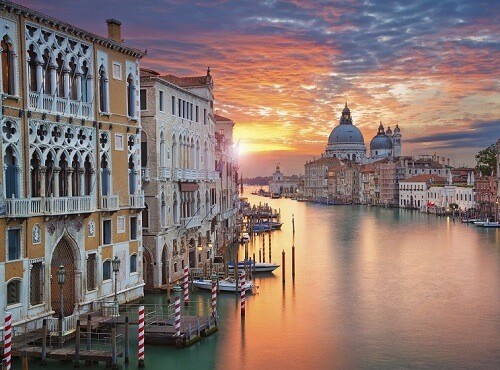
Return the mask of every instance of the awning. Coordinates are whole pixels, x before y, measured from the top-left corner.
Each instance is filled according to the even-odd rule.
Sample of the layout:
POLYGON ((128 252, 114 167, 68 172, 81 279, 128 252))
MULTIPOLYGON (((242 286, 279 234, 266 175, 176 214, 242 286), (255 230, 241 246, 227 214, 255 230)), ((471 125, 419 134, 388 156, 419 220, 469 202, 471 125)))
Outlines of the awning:
POLYGON ((199 189, 199 185, 197 183, 181 182, 180 183, 180 191, 183 192, 193 192, 199 189))

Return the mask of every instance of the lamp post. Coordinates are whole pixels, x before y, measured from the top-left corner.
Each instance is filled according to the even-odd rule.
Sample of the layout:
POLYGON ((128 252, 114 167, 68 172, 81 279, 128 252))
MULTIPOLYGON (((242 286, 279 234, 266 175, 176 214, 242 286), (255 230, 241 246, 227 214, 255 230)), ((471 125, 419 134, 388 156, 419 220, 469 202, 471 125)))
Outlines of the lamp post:
POLYGON ((119 270, 120 264, 121 262, 117 255, 116 254, 112 261, 112 267, 114 274, 115 285, 114 294, 114 305, 116 310, 115 315, 118 316, 118 308, 117 289, 117 274, 119 270))
POLYGON ((210 270, 211 272, 213 267, 212 258, 212 249, 213 245, 210 239, 209 239, 207 243, 207 247, 210 252, 210 270))
POLYGON ((65 277, 66 273, 65 269, 63 265, 60 265, 58 270, 57 273, 57 279, 60 289, 60 303, 59 324, 59 330, 60 346, 62 346, 62 334, 63 336, 62 329, 62 323, 64 315, 64 310, 63 291, 63 287, 65 283, 65 277))

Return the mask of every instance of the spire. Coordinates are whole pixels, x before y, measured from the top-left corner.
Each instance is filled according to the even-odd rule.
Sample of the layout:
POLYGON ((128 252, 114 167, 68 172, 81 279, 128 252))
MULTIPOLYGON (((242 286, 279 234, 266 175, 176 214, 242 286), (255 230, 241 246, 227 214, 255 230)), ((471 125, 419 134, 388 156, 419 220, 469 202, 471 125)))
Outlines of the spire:
POLYGON ((207 67, 207 76, 210 76, 210 67, 207 67))
POLYGON ((380 124, 378 130, 378 134, 383 134, 385 133, 384 128, 381 121, 380 120, 380 124))

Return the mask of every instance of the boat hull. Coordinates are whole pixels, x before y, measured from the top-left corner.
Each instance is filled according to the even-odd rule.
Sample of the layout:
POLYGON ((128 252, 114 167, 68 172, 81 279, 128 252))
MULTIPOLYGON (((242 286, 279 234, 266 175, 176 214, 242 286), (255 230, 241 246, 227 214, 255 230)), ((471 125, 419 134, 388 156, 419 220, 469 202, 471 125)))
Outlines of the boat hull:
MULTIPOLYGON (((219 283, 219 291, 224 292, 234 292, 232 293, 239 291, 239 286, 237 290, 236 286, 236 282, 229 282, 226 280, 220 280, 219 283)), ((193 280, 193 285, 199 289, 210 290, 212 289, 212 281, 210 280, 195 280, 194 282, 193 280)), ((245 285, 245 290, 248 291, 253 289, 253 284, 251 281, 247 281, 245 285)))
MULTIPOLYGON (((255 263, 255 273, 265 273, 272 272, 279 267, 280 267, 280 265, 273 263, 255 263)), ((243 270, 245 266, 244 263, 240 262, 239 264, 238 262, 238 268, 239 270, 243 270)), ((253 269, 253 263, 248 262, 246 265, 248 268, 253 269)), ((228 268, 230 269, 228 270, 234 271, 234 265, 230 264, 229 264, 228 268)))

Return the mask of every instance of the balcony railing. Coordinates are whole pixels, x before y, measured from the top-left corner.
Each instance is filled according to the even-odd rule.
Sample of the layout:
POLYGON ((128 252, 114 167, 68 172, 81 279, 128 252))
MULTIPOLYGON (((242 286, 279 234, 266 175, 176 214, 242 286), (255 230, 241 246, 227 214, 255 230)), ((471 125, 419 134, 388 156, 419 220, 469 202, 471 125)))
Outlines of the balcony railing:
POLYGON ((94 211, 95 207, 92 196, 79 196, 75 197, 60 197, 32 198, 6 199, 7 209, 7 215, 11 217, 26 217, 38 215, 59 215, 64 214, 87 213, 94 211))
POLYGON ((212 181, 217 181, 219 178, 219 173, 216 171, 208 171, 207 176, 207 180, 212 181))
POLYGON ((144 194, 133 194, 129 195, 129 204, 131 208, 144 208, 145 204, 145 199, 144 194))
POLYGON ((182 218, 181 219, 181 225, 186 228, 190 228, 199 227, 201 226, 201 216, 197 215, 197 216, 182 218))
POLYGON ((110 211, 119 209, 119 196, 117 195, 103 195, 101 198, 101 209, 110 211))
POLYGON ((161 180, 166 180, 171 179, 172 175, 172 172, 170 168, 162 167, 160 167, 159 172, 160 181, 161 180))
POLYGON ((92 118, 92 103, 77 101, 45 94, 41 94, 31 91, 29 94, 29 108, 31 109, 40 110, 53 113, 57 113, 85 118, 92 118))
POLYGON ((141 177, 143 181, 151 181, 150 168, 146 167, 142 167, 141 170, 141 177))

